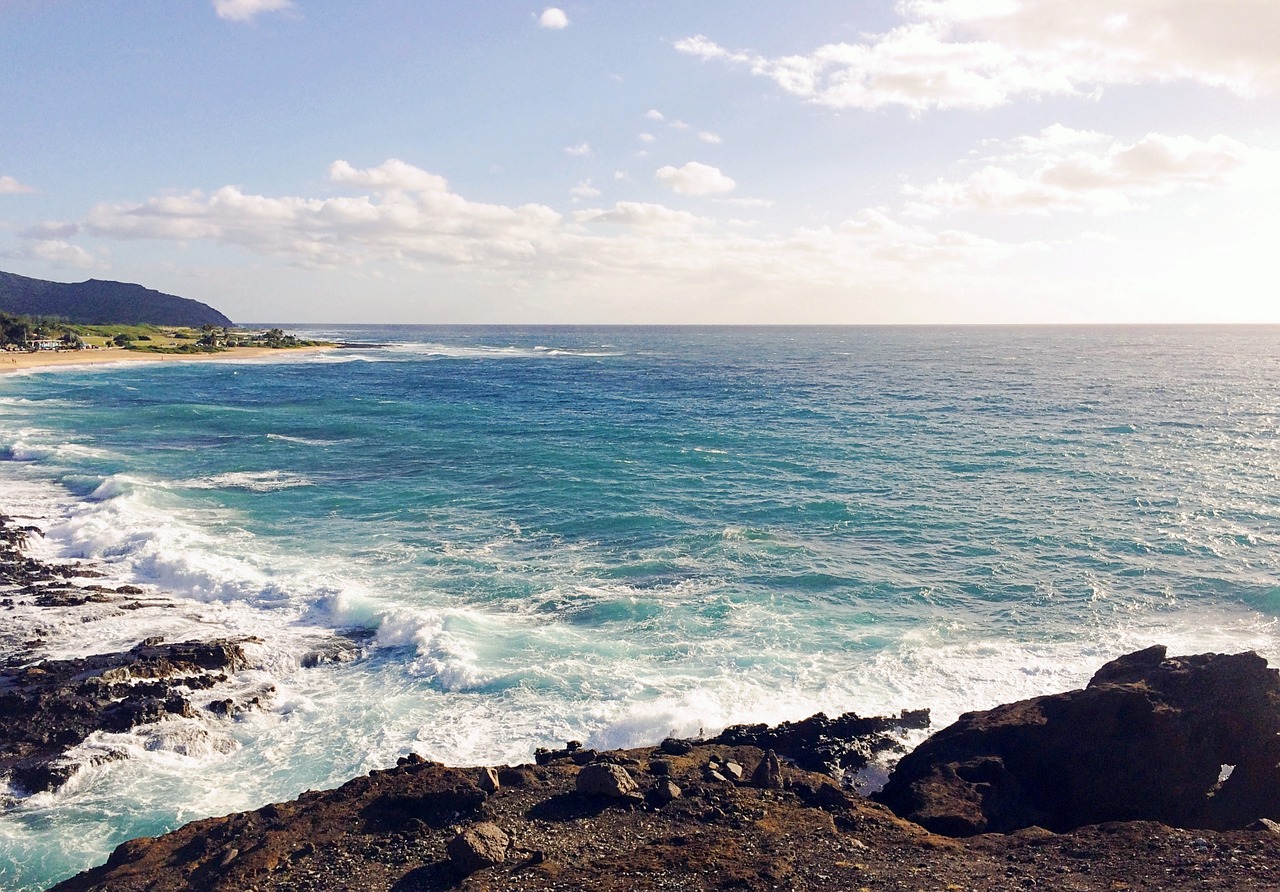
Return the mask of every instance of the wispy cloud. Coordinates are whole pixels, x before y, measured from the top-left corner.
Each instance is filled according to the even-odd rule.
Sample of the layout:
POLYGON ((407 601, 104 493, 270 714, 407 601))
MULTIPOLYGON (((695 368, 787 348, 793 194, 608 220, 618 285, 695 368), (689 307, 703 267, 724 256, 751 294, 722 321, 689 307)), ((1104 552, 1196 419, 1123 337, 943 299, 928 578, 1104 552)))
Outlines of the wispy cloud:
POLYGON ((0 195, 11 194, 26 194, 36 192, 35 188, 20 182, 12 176, 5 175, 0 177, 0 195))
POLYGON ((931 109, 990 109, 1018 98, 1090 93, 1105 85, 1156 83, 1184 80, 1224 87, 1243 94, 1280 92, 1280 55, 1275 52, 1274 35, 1280 32, 1280 4, 1263 0, 1241 0, 1224 16, 1221 0, 900 0, 897 7, 905 23, 885 33, 865 35, 861 42, 826 44, 806 54, 774 57, 746 50, 730 50, 701 34, 678 41, 674 47, 681 53, 746 69, 776 82, 784 91, 827 107, 872 109, 897 105, 916 113, 931 109))
POLYGON ((565 147, 564 151, 572 156, 583 157, 587 156, 591 154, 591 147, 589 143, 584 142, 574 145, 565 147))
POLYGON ((907 185, 905 193, 920 203, 926 212, 965 210, 999 213, 1048 213, 1058 211, 1118 212, 1130 209, 1139 200, 1189 188, 1221 187, 1250 166, 1276 166, 1275 159, 1222 135, 1203 140, 1188 136, 1151 134, 1129 145, 1096 132, 1075 130, 1055 125, 1036 135, 1013 140, 1004 154, 986 158, 984 167, 961 180, 940 180, 925 186, 907 185))
POLYGON ((249 21, 262 13, 282 11, 293 7, 292 0, 213 0, 213 7, 220 18, 233 21, 249 21))

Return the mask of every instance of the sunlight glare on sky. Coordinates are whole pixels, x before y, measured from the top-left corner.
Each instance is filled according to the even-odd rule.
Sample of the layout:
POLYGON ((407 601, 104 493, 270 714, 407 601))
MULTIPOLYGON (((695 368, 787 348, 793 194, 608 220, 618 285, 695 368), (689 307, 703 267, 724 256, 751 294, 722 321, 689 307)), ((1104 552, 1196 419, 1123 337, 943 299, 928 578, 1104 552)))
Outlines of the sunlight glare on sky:
POLYGON ((883 0, 808 3, 642 2, 475 6, 396 0, 200 0, 181 4, 8 0, 0 9, 0 268, 39 279, 118 279, 205 301, 239 321, 365 322, 712 323, 1280 322, 1280 291, 1274 256, 1280 233, 1280 4, 1274 0, 883 0))

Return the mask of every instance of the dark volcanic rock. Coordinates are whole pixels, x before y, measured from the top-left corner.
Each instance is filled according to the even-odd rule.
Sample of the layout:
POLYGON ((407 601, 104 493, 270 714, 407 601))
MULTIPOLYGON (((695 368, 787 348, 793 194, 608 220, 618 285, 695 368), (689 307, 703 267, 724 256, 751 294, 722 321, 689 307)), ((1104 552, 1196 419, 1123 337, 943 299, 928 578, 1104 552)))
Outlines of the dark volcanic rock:
POLYGON ((25 665, 18 663, 0 664, 0 776, 9 775, 15 785, 30 793, 57 788, 74 774, 76 766, 59 758, 97 730, 120 732, 173 715, 187 717, 195 715, 187 696, 191 691, 211 687, 247 665, 241 639, 166 644, 148 641, 125 652, 25 665))
POLYGON ((902 759, 878 798, 898 813, 938 833, 960 836, 1039 825, 1057 831, 1111 821, 1152 820, 1183 828, 1242 828, 1263 817, 1280 817, 1280 674, 1254 653, 1232 655, 1208 654, 1167 659, 1165 648, 1158 646, 1119 658, 1103 666, 1085 689, 1033 699, 965 715, 902 759), (1224 766, 1235 766, 1228 779, 1218 783, 1224 766))
POLYGON ((369 820, 387 801, 423 803, 452 801, 477 772, 414 761, 356 779, 336 790, 312 793, 252 812, 198 821, 158 838, 123 843, 105 864, 55 886, 56 892, 410 892, 563 892, 582 889, 594 892, 768 890, 843 892, 860 889, 909 891, 1050 889, 1077 892, 1166 892, 1177 889, 1247 892, 1280 887, 1280 836, 1266 831, 1185 831, 1147 822, 1107 824, 1060 836, 1038 828, 959 841, 934 835, 863 797, 843 791, 830 777, 792 768, 790 788, 769 791, 748 785, 702 785, 701 768, 716 758, 752 767, 764 757, 759 750, 698 745, 682 756, 668 756, 653 748, 609 755, 641 763, 663 757, 684 795, 665 802, 657 789, 650 807, 619 809, 591 803, 574 792, 578 768, 569 760, 512 769, 538 777, 537 783, 503 787, 475 810, 441 822, 369 820), (486 867, 469 874, 454 858, 457 836, 488 834, 483 825, 500 827, 486 867))
POLYGON ((730 726, 707 743, 734 746, 747 746, 776 751, 806 770, 823 772, 854 771, 865 767, 877 755, 883 752, 901 752, 904 748, 901 741, 902 732, 927 728, 930 722, 928 709, 903 711, 899 716, 877 717, 861 717, 851 712, 832 719, 821 713, 797 722, 784 722, 772 728, 763 724, 730 726))

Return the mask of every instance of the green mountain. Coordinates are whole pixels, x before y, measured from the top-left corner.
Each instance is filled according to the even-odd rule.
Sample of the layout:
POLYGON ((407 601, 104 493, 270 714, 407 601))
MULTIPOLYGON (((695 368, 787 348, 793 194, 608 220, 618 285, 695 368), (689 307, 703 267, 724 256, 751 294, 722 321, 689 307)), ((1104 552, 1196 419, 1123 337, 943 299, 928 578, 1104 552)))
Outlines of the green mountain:
POLYGON ((194 327, 210 324, 222 327, 234 324, 225 315, 205 304, 194 300, 166 294, 135 284, 90 279, 79 283, 61 283, 29 278, 0 271, 0 311, 22 316, 55 317, 77 324, 151 324, 194 327))

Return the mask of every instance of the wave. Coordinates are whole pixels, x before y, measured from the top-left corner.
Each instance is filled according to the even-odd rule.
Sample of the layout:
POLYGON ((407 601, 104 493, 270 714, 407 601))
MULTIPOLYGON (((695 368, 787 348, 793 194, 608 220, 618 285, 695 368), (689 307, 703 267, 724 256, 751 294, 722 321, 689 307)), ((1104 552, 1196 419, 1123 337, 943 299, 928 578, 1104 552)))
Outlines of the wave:
POLYGON ((169 484, 173 486, 192 489, 237 489, 255 492, 274 492, 298 487, 315 486, 315 482, 304 475, 278 470, 230 472, 199 478, 193 478, 169 484))
POLYGON ((265 435, 268 440, 272 440, 299 445, 322 447, 338 445, 346 441, 339 439, 327 439, 313 438, 273 433, 268 433, 265 435))

